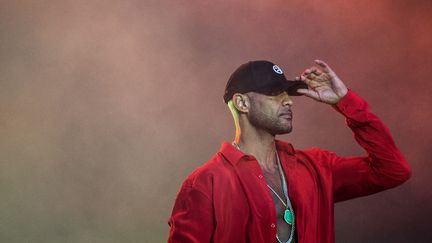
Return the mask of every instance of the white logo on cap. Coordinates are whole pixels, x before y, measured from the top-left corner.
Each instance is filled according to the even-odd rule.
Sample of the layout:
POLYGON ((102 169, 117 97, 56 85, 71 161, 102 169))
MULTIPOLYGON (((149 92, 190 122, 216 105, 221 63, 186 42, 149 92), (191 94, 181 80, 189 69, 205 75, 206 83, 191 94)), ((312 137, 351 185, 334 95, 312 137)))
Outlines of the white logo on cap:
POLYGON ((281 74, 283 74, 283 72, 281 68, 276 65, 273 65, 273 69, 276 73, 281 74))

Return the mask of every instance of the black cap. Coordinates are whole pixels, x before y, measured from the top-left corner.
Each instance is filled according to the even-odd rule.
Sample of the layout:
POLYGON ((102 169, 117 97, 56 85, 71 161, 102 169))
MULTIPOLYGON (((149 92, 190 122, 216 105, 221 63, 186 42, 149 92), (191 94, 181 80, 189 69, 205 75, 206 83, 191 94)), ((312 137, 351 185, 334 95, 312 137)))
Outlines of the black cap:
POLYGON ((272 95, 287 91, 290 96, 299 96, 303 94, 297 93, 297 89, 303 88, 308 89, 307 85, 302 81, 295 81, 287 80, 284 75, 282 69, 273 63, 268 61, 250 61, 250 62, 243 64, 232 73, 226 85, 224 96, 225 103, 232 99, 232 96, 236 93, 240 93, 255 92, 267 95, 272 95))

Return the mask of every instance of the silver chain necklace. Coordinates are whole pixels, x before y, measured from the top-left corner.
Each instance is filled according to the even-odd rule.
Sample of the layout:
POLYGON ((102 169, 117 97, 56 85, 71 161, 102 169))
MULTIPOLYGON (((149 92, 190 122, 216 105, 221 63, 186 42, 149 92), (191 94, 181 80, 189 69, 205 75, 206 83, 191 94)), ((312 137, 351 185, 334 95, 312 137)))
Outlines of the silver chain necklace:
MULTIPOLYGON (((285 243, 290 243, 292 242, 295 229, 295 220, 294 213, 292 205, 288 196, 288 189, 285 177, 283 171, 282 173, 281 165, 278 153, 276 152, 276 156, 278 165, 278 171, 279 171, 282 183, 283 191, 287 203, 281 198, 271 186, 266 183, 267 187, 271 190, 271 192, 275 194, 277 198, 281 201, 285 208, 284 215, 284 219, 287 224, 291 225, 291 229, 290 236, 287 242, 285 243)), ((276 234, 276 238, 279 243, 284 243, 279 238, 277 232, 276 234)), ((241 151, 239 145, 233 142, 232 144, 239 150, 241 151)))

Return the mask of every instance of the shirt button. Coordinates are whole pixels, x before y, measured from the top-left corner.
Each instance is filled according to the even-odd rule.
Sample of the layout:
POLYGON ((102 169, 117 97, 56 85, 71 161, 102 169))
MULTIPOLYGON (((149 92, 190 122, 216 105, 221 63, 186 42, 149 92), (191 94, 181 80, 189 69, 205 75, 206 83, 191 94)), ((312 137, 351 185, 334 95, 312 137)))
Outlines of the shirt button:
POLYGON ((260 174, 258 176, 259 179, 262 179, 264 177, 262 176, 264 175, 260 174))
POLYGON ((273 222, 270 226, 271 228, 275 228, 276 226, 273 222))

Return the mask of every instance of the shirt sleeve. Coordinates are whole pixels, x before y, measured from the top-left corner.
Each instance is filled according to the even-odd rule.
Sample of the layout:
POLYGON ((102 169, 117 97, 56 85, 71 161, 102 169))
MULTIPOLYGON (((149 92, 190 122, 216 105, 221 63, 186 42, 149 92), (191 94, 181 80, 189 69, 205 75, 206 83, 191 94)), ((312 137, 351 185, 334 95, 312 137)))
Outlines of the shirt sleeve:
POLYGON ((366 101, 349 89, 345 97, 333 107, 345 116, 347 124, 353 132, 355 140, 366 150, 368 156, 362 157, 339 157, 332 153, 330 153, 333 178, 333 189, 335 202, 372 194, 387 189, 394 187, 404 182, 410 178, 412 173, 410 167, 401 152, 397 147, 388 129, 377 116, 370 112, 369 106, 366 101))
POLYGON ((168 221, 170 228, 168 243, 203 243, 210 242, 213 232, 213 213, 211 199, 199 189, 193 187, 187 179, 182 186, 177 196, 171 216, 168 221))

